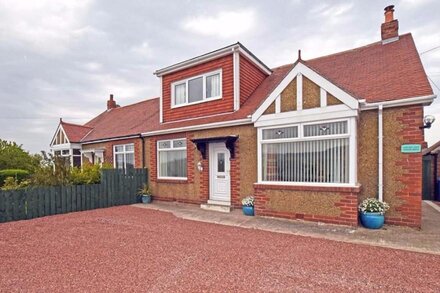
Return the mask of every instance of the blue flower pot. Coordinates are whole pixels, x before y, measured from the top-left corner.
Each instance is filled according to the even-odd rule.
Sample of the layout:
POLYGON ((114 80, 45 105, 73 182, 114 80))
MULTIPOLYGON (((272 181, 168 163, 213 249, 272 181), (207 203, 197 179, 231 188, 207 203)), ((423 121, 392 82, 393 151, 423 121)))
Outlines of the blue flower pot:
POLYGON ((373 229, 381 229, 384 223, 384 215, 383 215, 379 213, 361 213, 360 216, 361 221, 362 225, 366 228, 373 229))
POLYGON ((242 206, 243 214, 247 216, 254 216, 254 207, 250 206, 242 206))
POLYGON ((142 198, 142 203, 146 204, 151 203, 152 199, 153 198, 149 195, 147 196, 143 195, 142 198))

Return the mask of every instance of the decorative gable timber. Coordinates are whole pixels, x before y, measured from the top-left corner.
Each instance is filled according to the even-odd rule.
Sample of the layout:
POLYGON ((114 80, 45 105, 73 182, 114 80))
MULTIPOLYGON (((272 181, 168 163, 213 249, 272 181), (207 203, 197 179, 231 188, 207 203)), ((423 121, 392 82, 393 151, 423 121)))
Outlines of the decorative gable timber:
MULTIPOLYGON (((300 111, 304 109, 309 109, 310 106, 307 101, 305 104, 303 100, 304 92, 308 95, 308 89, 304 89, 303 82, 303 78, 306 82, 311 82, 320 87, 319 98, 321 108, 332 105, 338 105, 338 101, 350 109, 355 110, 359 110, 359 101, 355 98, 301 62, 298 62, 278 85, 269 95, 259 108, 254 113, 252 116, 252 121, 254 122, 258 120, 272 103, 276 102, 277 99, 280 100, 281 106, 286 102, 281 100, 281 95, 296 78, 296 111, 300 111)), ((281 111, 277 111, 278 114, 281 111)))
POLYGON ((68 137, 61 123, 60 123, 56 131, 50 144, 51 147, 55 145, 61 145, 70 144, 69 138, 68 137))

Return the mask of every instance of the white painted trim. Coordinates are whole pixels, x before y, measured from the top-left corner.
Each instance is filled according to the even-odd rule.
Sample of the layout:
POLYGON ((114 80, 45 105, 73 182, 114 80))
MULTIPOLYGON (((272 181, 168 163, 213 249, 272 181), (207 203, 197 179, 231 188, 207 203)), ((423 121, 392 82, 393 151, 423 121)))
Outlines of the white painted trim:
POLYGON ((379 104, 378 113, 378 197, 379 201, 383 201, 383 106, 379 104))
POLYGON ((275 100, 275 113, 281 113, 281 96, 279 95, 275 100))
POLYGON ((212 123, 196 125, 192 126, 182 127, 163 130, 154 131, 142 133, 142 136, 147 137, 157 135, 158 135, 183 132, 187 131, 202 130, 216 128, 235 126, 250 124, 252 124, 251 119, 249 118, 244 118, 246 119, 241 119, 228 121, 224 121, 212 123))
POLYGON ((111 141, 122 140, 136 138, 140 138, 140 136, 138 135, 134 135, 132 136, 120 137, 104 139, 94 140, 93 141, 81 142, 81 144, 85 145, 89 144, 93 144, 103 142, 107 142, 111 141))
POLYGON ((252 62, 263 72, 268 75, 270 75, 272 72, 265 67, 262 63, 250 54, 245 50, 243 48, 239 47, 239 50, 241 54, 242 54, 248 59, 252 62))
POLYGON ((70 141, 64 129, 65 128, 63 128, 61 123, 60 122, 55 132, 55 135, 54 135, 50 144, 50 147, 54 146, 54 142, 55 142, 58 135, 59 131, 62 131, 68 143, 70 143, 70 141))
POLYGON ((320 107, 327 107, 327 92, 322 88, 320 88, 320 107))
POLYGON ((301 73, 298 73, 296 78, 297 84, 297 111, 301 111, 303 108, 303 77, 301 73))
POLYGON ((359 101, 355 98, 326 79, 302 63, 298 63, 286 76, 279 84, 269 95, 258 109, 254 113, 252 116, 252 121, 254 122, 258 120, 281 92, 285 89, 292 80, 300 73, 322 88, 327 92, 333 95, 350 108, 355 110, 359 108, 359 101))
POLYGON ((361 111, 368 110, 378 109, 379 105, 382 105, 384 109, 385 108, 396 107, 412 105, 418 104, 422 104, 426 106, 431 104, 437 96, 438 95, 429 95, 425 96, 414 97, 402 99, 397 100, 380 102, 372 103, 365 102, 365 100, 361 102, 361 108, 360 106, 361 111))
POLYGON ((123 144, 113 145, 113 166, 115 169, 117 168, 116 163, 116 155, 119 154, 123 154, 124 156, 124 170, 127 170, 126 163, 126 154, 133 154, 133 167, 135 167, 136 160, 135 162, 136 156, 135 151, 135 147, 134 143, 129 143, 127 144, 123 144), (123 146, 124 150, 121 152, 116 152, 116 147, 118 147, 119 146, 123 146), (133 146, 133 151, 126 151, 126 146, 128 146, 131 145, 133 146))
POLYGON ((234 49, 233 56, 233 81, 234 91, 233 89, 234 97, 234 111, 235 111, 239 110, 240 106, 240 55, 239 51, 234 49))
POLYGON ((163 80, 162 76, 159 77, 160 87, 159 105, 159 117, 160 123, 163 123, 163 80))
POLYGON ((357 142, 358 144, 357 135, 357 118, 352 118, 348 120, 348 121, 350 137, 349 138, 349 182, 352 186, 357 184, 357 173, 358 168, 357 164, 358 158, 358 153, 357 142))
POLYGON ((300 186, 321 187, 348 187, 355 188, 360 186, 349 183, 322 183, 302 182, 285 182, 265 181, 261 181, 256 184, 269 185, 290 186, 300 186))
POLYGON ((237 43, 227 47, 205 54, 173 65, 157 70, 153 73, 158 77, 161 76, 184 69, 213 60, 227 55, 232 54, 233 50, 238 50, 245 56, 249 59, 256 65, 264 72, 270 76, 271 72, 262 62, 258 60, 241 47, 241 44, 237 43))
POLYGON ((344 105, 336 105, 334 106, 329 106, 325 108, 314 108, 300 111, 296 112, 285 112, 277 114, 268 114, 263 116, 256 122, 253 124, 257 127, 261 127, 297 123, 308 122, 330 120, 342 118, 357 117, 359 111, 350 109, 344 105))
MULTIPOLYGON (((185 136, 180 138, 167 139, 157 140, 156 143, 156 169, 157 179, 174 180, 187 180, 187 177, 176 177, 160 176, 160 167, 159 152, 161 151, 165 151, 184 150, 187 154, 188 142, 185 136), (173 147, 173 142, 179 140, 184 140, 186 143, 185 147, 173 147), (161 149, 159 148, 159 144, 165 141, 170 141, 170 148, 165 149, 161 149)), ((189 165, 188 164, 188 157, 187 160, 187 168, 186 172, 188 173, 188 169, 189 165)))
POLYGON ((234 45, 200 56, 172 65, 162 69, 157 70, 153 73, 159 77, 168 74, 200 64, 231 54, 233 49, 239 47, 238 43, 234 45))
POLYGON ((257 182, 262 182, 262 142, 261 144, 262 138, 262 133, 263 129, 261 128, 257 128, 257 169, 258 167, 257 176, 257 182))
POLYGON ((308 123, 311 121, 306 121, 299 123, 288 123, 281 125, 276 125, 284 127, 294 126, 298 126, 298 137, 285 139, 271 140, 262 140, 262 130, 276 128, 275 124, 270 127, 258 127, 257 132, 257 178, 257 182, 260 184, 293 185, 302 186, 320 186, 343 187, 353 187, 357 186, 357 122, 356 117, 353 116, 346 119, 338 119, 326 120, 322 119, 318 122, 312 123, 308 123), (328 139, 335 139, 338 138, 349 138, 349 183, 321 183, 299 182, 282 182, 262 181, 262 145, 266 143, 277 143, 301 141, 323 140, 328 139), (302 132, 304 125, 320 123, 336 122, 339 121, 347 121, 347 133, 345 134, 324 136, 308 137, 303 137, 302 132))
POLYGON ((51 151, 52 150, 56 151, 54 150, 72 149, 81 149, 81 144, 75 143, 69 143, 65 144, 55 145, 51 147, 51 151))
POLYGON ((216 100, 222 99, 222 87, 223 83, 222 74, 222 69, 218 69, 216 70, 197 75, 186 78, 181 80, 175 81, 171 83, 171 109, 175 108, 184 107, 211 101, 216 100), (189 81, 195 79, 199 79, 197 78, 202 78, 202 100, 194 102, 188 102, 189 96, 189 81), (219 74, 219 96, 212 97, 208 98, 206 96, 206 78, 213 75, 216 75, 219 74), (175 86, 180 85, 185 83, 185 87, 186 95, 185 93, 186 102, 181 104, 175 105, 175 86))

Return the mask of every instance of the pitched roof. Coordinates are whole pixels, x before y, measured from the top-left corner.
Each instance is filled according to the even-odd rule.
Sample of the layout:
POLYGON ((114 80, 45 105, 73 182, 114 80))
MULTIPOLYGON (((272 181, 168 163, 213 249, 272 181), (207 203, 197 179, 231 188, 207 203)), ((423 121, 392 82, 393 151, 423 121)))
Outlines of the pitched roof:
POLYGON ((61 122, 60 123, 66 135, 71 143, 76 143, 80 142, 82 138, 88 134, 92 129, 91 127, 75 124, 65 122, 61 120, 61 122))
POLYGON ((440 141, 437 142, 431 146, 427 148, 425 148, 422 152, 423 155, 436 154, 440 153, 440 141))
MULTIPOLYGON (((386 44, 379 42, 347 51, 305 61, 301 61, 334 84, 358 99, 364 99, 368 102, 388 101, 433 94, 411 34, 400 35, 399 40, 386 44)), ((136 135, 151 132, 219 122, 237 120, 247 118, 253 114, 296 64, 292 63, 272 69, 272 74, 267 76, 241 107, 238 111, 229 113, 172 122, 159 123, 159 99, 157 98, 106 111, 82 126, 76 125, 77 127, 90 130, 80 141, 85 142, 136 135)))
POLYGON ((385 44, 378 42, 351 50, 306 61, 304 63, 332 82, 358 99, 364 99, 368 102, 377 102, 395 100, 419 96, 432 95, 433 92, 425 72, 411 34, 404 34, 399 37, 399 40, 385 44))
POLYGON ((122 107, 115 108, 104 112, 84 125, 93 129, 80 141, 82 142, 87 142, 111 138, 137 135, 148 130, 150 125, 154 124, 156 120, 159 121, 158 115, 159 109, 159 101, 158 97, 153 99, 145 100, 140 102, 122 107))

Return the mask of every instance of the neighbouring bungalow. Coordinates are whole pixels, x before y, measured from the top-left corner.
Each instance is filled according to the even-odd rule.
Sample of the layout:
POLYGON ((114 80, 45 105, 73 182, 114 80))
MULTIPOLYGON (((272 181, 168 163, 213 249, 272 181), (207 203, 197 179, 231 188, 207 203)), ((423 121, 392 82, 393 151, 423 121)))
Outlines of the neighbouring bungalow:
POLYGON ((164 68, 154 72, 160 80, 160 97, 124 107, 118 107, 110 97, 108 110, 84 125, 73 125, 61 121, 51 148, 71 157, 74 165, 79 152, 82 161, 94 163, 112 162, 116 168, 145 167, 149 169, 149 183, 155 199, 200 204, 202 208, 227 211, 241 206, 241 198, 254 194, 256 215, 261 215, 349 225, 358 225, 357 204, 366 197, 376 197, 389 203, 391 208, 386 217, 386 223, 419 227, 421 223, 422 176, 422 152, 405 152, 407 145, 425 146, 423 126, 423 107, 430 104, 435 97, 429 83, 411 34, 398 35, 398 22, 393 16, 394 8, 390 6, 385 9, 385 21, 381 27, 381 40, 362 47, 310 60, 303 60, 300 54, 294 63, 271 69, 240 43, 234 44, 164 68))
POLYGON ((439 156, 440 152, 440 141, 427 148, 423 150, 423 183, 422 196, 423 200, 431 200, 440 201, 440 160, 439 156))

